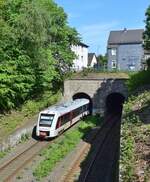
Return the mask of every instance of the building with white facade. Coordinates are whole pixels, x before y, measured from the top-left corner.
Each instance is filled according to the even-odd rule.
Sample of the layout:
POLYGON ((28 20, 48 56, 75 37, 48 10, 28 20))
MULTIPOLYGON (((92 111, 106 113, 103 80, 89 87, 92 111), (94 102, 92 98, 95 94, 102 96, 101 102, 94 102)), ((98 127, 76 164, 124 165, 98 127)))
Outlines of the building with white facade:
POLYGON ((83 43, 79 43, 78 45, 72 45, 71 49, 75 54, 76 55, 76 59, 74 60, 73 61, 73 69, 76 71, 81 71, 82 69, 87 67, 88 65, 88 48, 89 46, 83 43))

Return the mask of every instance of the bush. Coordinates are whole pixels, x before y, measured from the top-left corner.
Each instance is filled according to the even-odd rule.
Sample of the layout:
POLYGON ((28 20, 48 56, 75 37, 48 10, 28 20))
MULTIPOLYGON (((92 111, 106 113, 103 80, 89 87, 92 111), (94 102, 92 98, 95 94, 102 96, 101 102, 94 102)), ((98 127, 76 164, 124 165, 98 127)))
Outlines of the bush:
POLYGON ((149 57, 146 61, 148 69, 149 71, 150 69, 150 59, 149 57))
POLYGON ((150 70, 148 70, 144 71, 146 70, 142 71, 132 75, 130 75, 130 79, 127 81, 127 85, 129 90, 129 92, 131 92, 142 86, 147 85, 149 85, 150 83, 150 70))

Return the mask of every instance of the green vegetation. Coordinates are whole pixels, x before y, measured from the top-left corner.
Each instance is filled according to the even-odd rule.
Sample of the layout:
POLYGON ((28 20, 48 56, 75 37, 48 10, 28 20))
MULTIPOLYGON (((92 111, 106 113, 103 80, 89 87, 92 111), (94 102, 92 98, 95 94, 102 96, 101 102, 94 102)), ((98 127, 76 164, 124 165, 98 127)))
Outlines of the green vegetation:
POLYGON ((146 50, 150 50, 150 5, 147 9, 145 14, 146 18, 145 22, 146 26, 145 27, 145 31, 143 36, 144 40, 144 47, 146 50))
POLYGON ((34 115, 40 111, 40 110, 53 104, 57 102, 60 98, 60 92, 53 94, 55 93, 49 92, 45 92, 39 99, 33 100, 29 100, 24 104, 20 110, 15 111, 10 114, 8 114, 4 116, 2 115, 0 119, 0 140, 6 136, 8 136, 11 132, 17 128, 22 125, 30 119, 32 119, 34 115))
POLYGON ((27 141, 30 137, 31 135, 28 133, 22 135, 20 140, 19 143, 23 143, 27 141))
POLYGON ((112 72, 108 71, 104 71, 104 72, 94 70, 90 68, 86 68, 84 69, 83 70, 83 71, 75 73, 74 72, 71 76, 70 74, 70 78, 85 78, 83 77, 88 78, 122 78, 124 79, 129 78, 129 73, 127 72, 111 71, 112 72))
POLYGON ((140 87, 143 86, 150 85, 150 70, 143 70, 145 71, 141 71, 137 73, 133 74, 130 75, 130 78, 127 83, 129 90, 129 92, 133 92, 134 91, 140 87))
POLYGON ((0 151, 0 159, 4 157, 8 152, 9 151, 0 151))
POLYGON ((65 132, 62 138, 58 140, 52 144, 40 154, 44 157, 44 160, 41 162, 39 164, 36 168, 33 173, 34 176, 39 180, 44 177, 48 175, 52 169, 53 169, 57 162, 64 158, 79 142, 82 139, 80 138, 84 138, 94 126, 99 125, 102 123, 99 117, 89 116, 91 117, 88 117, 84 120, 79 123, 78 127, 65 132))
POLYGON ((66 73, 69 69, 75 56, 71 49, 70 45, 75 44, 79 41, 78 34, 75 29, 68 26, 67 20, 67 16, 63 9, 51 0, 1 0, 0 3, 0 74, 0 113, 10 110, 17 107, 26 101, 26 100, 35 98, 48 90, 55 90, 59 89, 66 73))
POLYGON ((148 91, 143 91, 143 93, 142 93, 137 96, 131 96, 124 106, 124 111, 122 124, 121 139, 121 150, 120 167, 121 181, 129 182, 138 181, 140 177, 144 182, 148 182, 150 178, 149 173, 149 165, 148 160, 146 156, 146 152, 147 148, 149 149, 149 145, 148 147, 149 141, 150 123, 150 92, 148 91), (140 171, 143 171, 143 177, 140 173, 140 171), (147 125, 142 122, 149 123, 147 125))
POLYGON ((100 70, 102 71, 105 70, 103 71, 107 70, 107 66, 108 60, 107 59, 107 55, 104 55, 104 56, 100 54, 100 55, 97 56, 98 64, 99 67, 100 65, 100 70))

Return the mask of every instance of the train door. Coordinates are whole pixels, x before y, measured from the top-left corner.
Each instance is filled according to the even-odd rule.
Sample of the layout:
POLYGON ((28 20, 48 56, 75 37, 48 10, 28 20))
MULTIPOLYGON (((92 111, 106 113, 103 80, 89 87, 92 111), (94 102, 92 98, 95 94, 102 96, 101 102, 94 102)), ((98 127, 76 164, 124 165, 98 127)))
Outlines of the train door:
POLYGON ((59 117, 57 121, 56 128, 57 130, 61 125, 61 117, 59 117))

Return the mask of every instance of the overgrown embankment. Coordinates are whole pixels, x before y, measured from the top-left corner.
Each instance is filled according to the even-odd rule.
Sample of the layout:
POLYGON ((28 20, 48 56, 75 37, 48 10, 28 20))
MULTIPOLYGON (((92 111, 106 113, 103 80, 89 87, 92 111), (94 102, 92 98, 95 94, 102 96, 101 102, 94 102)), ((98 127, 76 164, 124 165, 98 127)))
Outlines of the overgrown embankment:
POLYGON ((120 181, 123 182, 149 182, 150 176, 150 136, 149 138, 150 130, 150 92, 148 91, 144 91, 134 96, 131 96, 128 100, 124 105, 123 121, 122 125, 121 138, 121 151, 120 172, 120 181))

